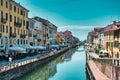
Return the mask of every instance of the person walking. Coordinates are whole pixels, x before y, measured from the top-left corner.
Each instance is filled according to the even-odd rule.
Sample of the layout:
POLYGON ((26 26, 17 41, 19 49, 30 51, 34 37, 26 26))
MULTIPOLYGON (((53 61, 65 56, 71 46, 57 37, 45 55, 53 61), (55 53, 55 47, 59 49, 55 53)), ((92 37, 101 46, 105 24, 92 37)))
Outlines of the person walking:
POLYGON ((9 57, 9 64, 11 67, 12 58, 13 57, 9 57))

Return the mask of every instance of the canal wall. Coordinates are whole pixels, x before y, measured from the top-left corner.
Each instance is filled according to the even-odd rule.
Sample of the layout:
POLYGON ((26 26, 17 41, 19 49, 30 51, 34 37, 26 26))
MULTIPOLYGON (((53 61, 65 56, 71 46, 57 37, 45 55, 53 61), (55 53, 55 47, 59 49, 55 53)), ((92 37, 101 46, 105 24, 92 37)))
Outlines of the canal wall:
POLYGON ((4 66, 2 70, 1 68, 0 75, 0 80, 16 80, 16 78, 20 78, 18 77, 22 76, 27 73, 32 71, 38 67, 44 64, 57 57, 63 53, 67 51, 72 48, 77 47, 75 46, 70 46, 72 47, 68 47, 64 48, 61 50, 54 52, 49 53, 46 55, 38 57, 33 59, 27 60, 23 62, 11 64, 10 66, 4 66))
POLYGON ((86 65, 87 71, 91 80, 120 80, 120 59, 106 58, 96 58, 90 55, 88 51, 86 51, 86 65))
POLYGON ((109 78, 112 80, 120 80, 120 67, 119 66, 115 66, 107 64, 105 64, 98 62, 95 61, 95 63, 98 69, 109 78))

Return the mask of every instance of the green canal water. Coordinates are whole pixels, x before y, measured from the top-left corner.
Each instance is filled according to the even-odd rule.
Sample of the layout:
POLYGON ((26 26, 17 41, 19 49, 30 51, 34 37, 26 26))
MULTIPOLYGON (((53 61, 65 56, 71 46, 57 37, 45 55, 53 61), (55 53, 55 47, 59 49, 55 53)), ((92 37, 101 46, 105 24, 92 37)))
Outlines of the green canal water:
POLYGON ((46 64, 43 65, 38 68, 37 68, 33 71, 32 72, 27 74, 23 76, 20 80, 89 80, 87 76, 86 69, 86 60, 85 53, 83 47, 78 47, 80 48, 75 48, 68 51, 63 54, 55 59, 46 64))

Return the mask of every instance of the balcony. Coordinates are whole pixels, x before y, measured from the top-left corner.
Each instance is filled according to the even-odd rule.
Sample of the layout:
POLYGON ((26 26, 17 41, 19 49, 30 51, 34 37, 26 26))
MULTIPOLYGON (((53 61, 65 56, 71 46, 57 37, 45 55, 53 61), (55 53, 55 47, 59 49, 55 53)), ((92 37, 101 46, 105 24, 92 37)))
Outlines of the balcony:
POLYGON ((1 18, 1 23, 5 24, 7 22, 6 18, 1 18))
POLYGON ((17 27, 21 27, 22 24, 19 22, 14 22, 14 25, 17 27))
POLYGON ((32 37, 32 34, 30 33, 29 32, 28 37, 32 37))
POLYGON ((26 34, 20 34, 20 38, 26 38, 26 34))
POLYGON ((17 34, 15 33, 10 33, 10 37, 15 38, 17 34))

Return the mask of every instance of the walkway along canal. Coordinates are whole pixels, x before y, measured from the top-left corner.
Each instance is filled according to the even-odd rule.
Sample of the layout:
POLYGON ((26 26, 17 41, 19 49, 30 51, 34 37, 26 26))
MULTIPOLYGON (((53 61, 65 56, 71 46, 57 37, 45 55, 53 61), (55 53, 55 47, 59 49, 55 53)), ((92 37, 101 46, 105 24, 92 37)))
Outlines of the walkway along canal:
POLYGON ((21 78, 18 79, 23 80, 89 80, 87 76, 86 69, 86 62, 85 53, 83 47, 78 47, 80 48, 74 48, 64 53, 60 56, 51 61, 46 64, 39 67, 35 70, 26 75, 25 75, 21 78))
POLYGON ((65 53, 64 52, 69 50, 70 49, 71 49, 77 45, 73 45, 75 46, 67 47, 66 47, 58 51, 52 52, 42 56, 39 56, 39 55, 34 58, 33 57, 30 59, 25 60, 27 59, 24 60, 23 58, 23 61, 18 62, 18 61, 14 63, 13 61, 10 65, 4 65, 0 67, 0 80, 8 80, 15 79, 15 78, 23 75, 29 71, 31 71, 37 67, 46 63, 47 62, 48 62, 61 54, 65 53))

